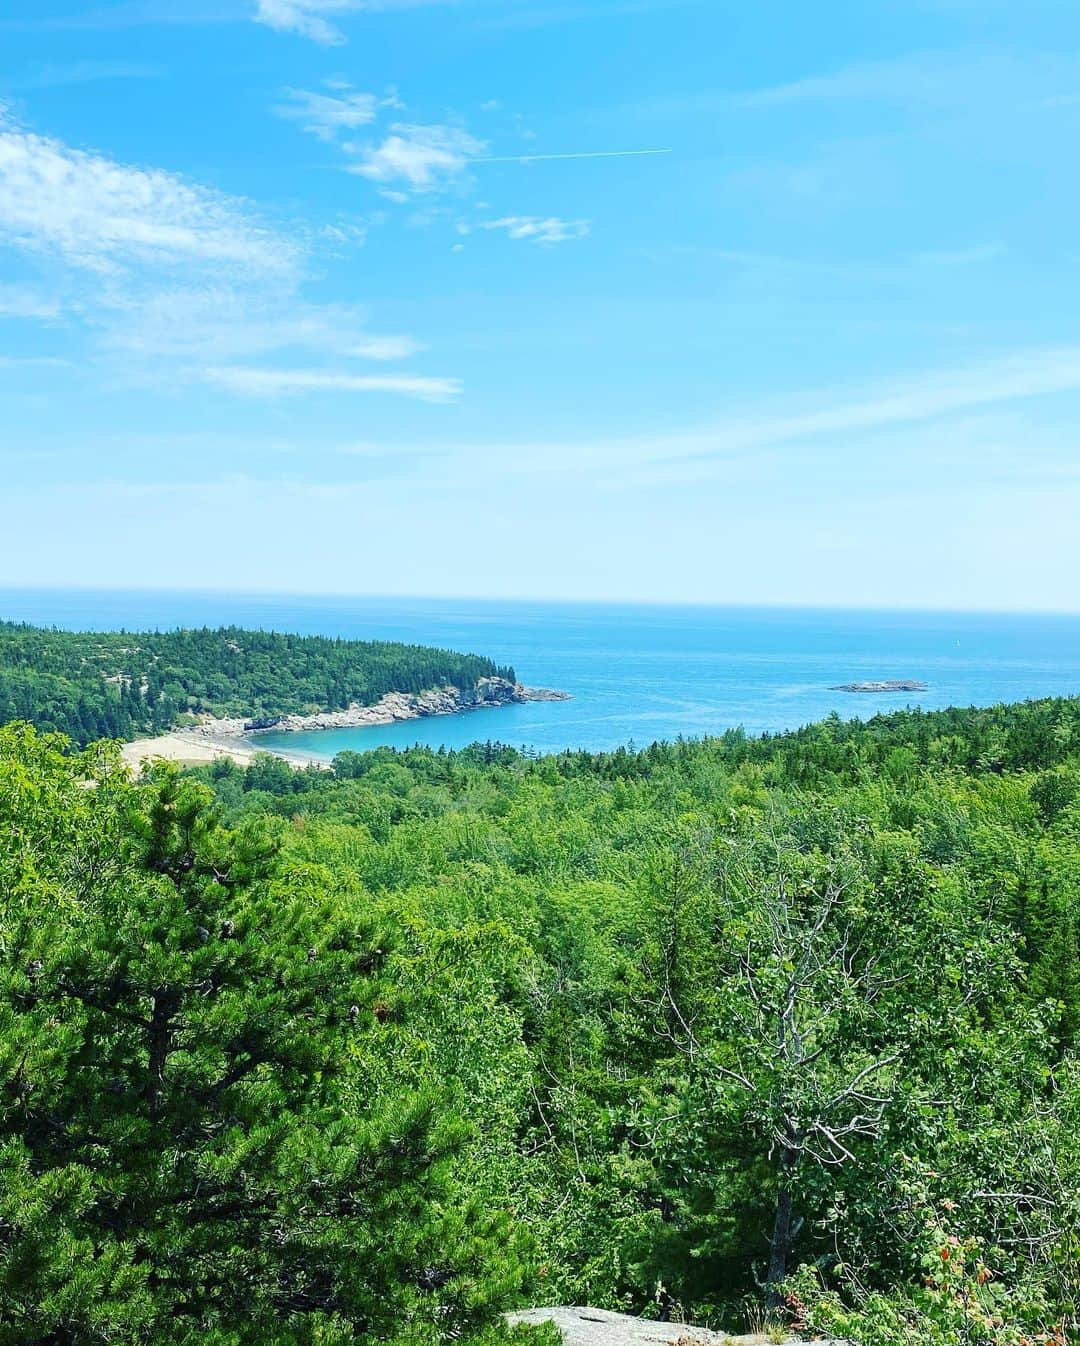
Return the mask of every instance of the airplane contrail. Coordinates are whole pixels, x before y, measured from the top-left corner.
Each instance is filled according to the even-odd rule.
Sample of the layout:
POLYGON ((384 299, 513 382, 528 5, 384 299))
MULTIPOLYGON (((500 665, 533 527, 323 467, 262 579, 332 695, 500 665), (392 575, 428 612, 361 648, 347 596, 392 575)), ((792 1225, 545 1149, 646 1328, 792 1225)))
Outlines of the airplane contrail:
POLYGON ((669 148, 648 148, 646 149, 535 154, 483 157, 472 159, 471 163, 525 163, 555 160, 570 160, 621 157, 632 157, 669 154, 674 151, 669 148))

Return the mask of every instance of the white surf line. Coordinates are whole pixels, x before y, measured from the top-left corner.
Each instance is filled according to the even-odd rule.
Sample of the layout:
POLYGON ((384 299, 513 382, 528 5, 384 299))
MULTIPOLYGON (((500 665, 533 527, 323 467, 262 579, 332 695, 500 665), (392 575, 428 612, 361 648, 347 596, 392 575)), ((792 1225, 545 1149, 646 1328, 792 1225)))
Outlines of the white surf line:
POLYGON ((649 148, 647 149, 535 154, 483 157, 471 159, 470 163, 526 163, 559 160, 575 160, 622 157, 635 157, 670 154, 674 152, 672 148, 649 148))

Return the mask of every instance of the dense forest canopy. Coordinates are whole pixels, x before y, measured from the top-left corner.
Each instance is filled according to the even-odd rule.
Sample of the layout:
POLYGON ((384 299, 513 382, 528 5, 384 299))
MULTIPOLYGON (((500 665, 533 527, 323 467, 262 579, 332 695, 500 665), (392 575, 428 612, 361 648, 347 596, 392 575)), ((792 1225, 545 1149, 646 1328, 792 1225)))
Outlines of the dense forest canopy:
POLYGON ((80 745, 105 737, 127 738, 174 727, 188 714, 268 717, 373 704, 389 691, 413 693, 448 685, 471 689, 482 676, 502 676, 514 682, 514 672, 483 657, 400 643, 356 641, 228 628, 143 632, 79 633, 0 622, 0 723, 21 718, 43 729, 63 732, 80 745))
POLYGON ((739 1330, 764 1316, 780 1332, 832 1333, 871 1346, 1010 1346, 1066 1340, 1080 1310, 1080 700, 825 722, 788 735, 658 744, 641 751, 532 758, 500 746, 340 755, 332 772, 296 771, 272 757, 128 780, 109 744, 77 754, 23 726, 0 731, 0 1165, 0 1344, 198 1342, 238 1346, 496 1339, 499 1309, 527 1303, 589 1303, 739 1330))

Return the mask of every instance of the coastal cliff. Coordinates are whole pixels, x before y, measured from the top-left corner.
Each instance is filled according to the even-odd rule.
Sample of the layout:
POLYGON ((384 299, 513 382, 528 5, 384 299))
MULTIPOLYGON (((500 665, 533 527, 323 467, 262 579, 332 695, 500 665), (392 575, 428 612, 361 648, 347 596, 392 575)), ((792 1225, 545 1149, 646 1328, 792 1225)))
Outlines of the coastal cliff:
POLYGON ((211 739, 247 737, 266 731, 287 732, 372 726, 532 701, 558 701, 571 699, 567 693, 543 688, 531 688, 498 676, 480 677, 472 687, 461 688, 450 685, 417 693, 388 692, 372 705, 353 704, 341 710, 252 718, 207 718, 189 731, 211 739))

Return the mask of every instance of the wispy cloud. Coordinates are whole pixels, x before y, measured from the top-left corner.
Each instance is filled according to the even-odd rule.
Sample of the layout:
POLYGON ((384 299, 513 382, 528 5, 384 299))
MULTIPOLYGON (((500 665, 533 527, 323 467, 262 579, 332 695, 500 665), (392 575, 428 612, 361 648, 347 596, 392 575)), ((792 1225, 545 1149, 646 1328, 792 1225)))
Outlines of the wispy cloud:
POLYGON ((926 420, 997 404, 1080 389, 1080 346, 1025 351, 971 366, 923 374, 868 388, 862 395, 836 401, 831 405, 783 417, 766 417, 759 421, 730 427, 744 442, 784 442, 825 434, 857 432, 926 420))
POLYGON ((375 121, 381 100, 374 94, 352 90, 349 86, 337 84, 337 91, 331 94, 292 88, 284 90, 285 101, 274 109, 283 118, 299 122, 305 131, 325 141, 331 141, 341 132, 356 129, 375 121))
POLYGON ((811 103, 867 102, 909 104, 925 107, 970 107, 973 101, 1001 103, 1003 95, 1020 102, 1032 97, 1045 107, 1074 92, 1077 74, 1076 56, 1069 52, 1014 52, 1006 48, 985 47, 960 49, 914 51, 887 59, 853 63, 839 69, 733 95, 734 103, 751 108, 811 103), (1058 85, 1059 96, 1051 91, 1058 85))
POLYGON ((275 108, 278 115, 300 123, 306 131, 327 142, 338 141, 346 158, 345 171, 373 182, 385 198, 402 203, 414 197, 448 189, 466 177, 469 164, 487 152, 488 144, 458 125, 393 122, 377 138, 365 142, 342 137, 376 121, 381 110, 405 107, 394 89, 382 95, 354 90, 346 81, 335 79, 326 81, 326 93, 294 88, 285 90, 285 100, 275 108))
POLYGON ((388 362, 408 358, 424 349, 422 345, 407 336, 367 336, 357 344, 349 348, 347 353, 359 358, 383 362, 388 362))
MULTIPOLYGON (((688 483, 725 475, 735 460, 757 461, 762 455, 775 454, 780 465, 813 446, 814 461, 827 450, 843 451, 847 463, 887 441, 889 454, 895 458, 907 433, 940 434, 939 445, 946 446, 958 420, 976 414, 988 418, 1002 414, 1000 409, 1040 398, 1080 393, 1080 346, 1027 349, 969 365, 904 374, 855 386, 842 386, 811 395, 786 397, 783 409, 751 406, 703 425, 660 432, 553 441, 463 445, 448 462, 447 477, 440 485, 468 479, 467 467, 474 462, 495 461, 509 474, 541 478, 569 474, 617 490, 643 489, 656 484, 688 483)), ((1019 455, 1025 451, 1022 432, 1011 435, 1019 455)), ((977 453, 979 440, 972 437, 971 453, 977 453)), ((988 444, 985 421, 980 432, 988 444)))
POLYGON ((980 243, 965 247, 930 249, 915 253, 869 260, 848 255, 824 256, 771 253, 742 248, 708 246, 690 247, 683 245, 667 249, 647 249, 647 255, 654 257, 689 255, 700 257, 704 261, 715 261, 747 273, 786 273, 792 277, 823 280, 844 279, 852 281, 904 283, 910 282, 913 270, 920 268, 962 268, 986 264, 1005 256, 1009 250, 1001 243, 980 243))
POLYGON ((166 73, 162 66, 134 62, 101 60, 81 60, 64 63, 45 63, 32 68, 27 73, 13 81, 13 87, 25 89, 42 89, 94 82, 120 80, 151 80, 160 78, 166 73))
POLYGON ((58 317, 61 311, 59 300, 38 294, 22 287, 0 285, 0 318, 17 318, 49 321, 58 317))
POLYGON ((318 392, 351 393, 388 393, 430 402, 445 402, 455 400, 463 390, 460 379, 411 375, 360 375, 347 372, 291 369, 279 369, 225 366, 206 369, 205 376, 208 380, 237 393, 265 397, 318 392))
MULTIPOLYGON (((453 188, 467 180, 471 164, 528 164, 549 160, 586 160, 669 154, 671 150, 651 148, 492 156, 487 153, 488 144, 459 125, 392 122, 380 139, 364 142, 341 138, 343 134, 376 121, 382 108, 403 106, 394 90, 383 96, 355 90, 342 79, 326 80, 327 93, 293 88, 284 91, 285 100, 274 109, 281 117, 301 123, 304 130, 327 142, 339 141, 346 158, 345 171, 372 182, 384 198, 399 204, 453 188)), ((554 244, 585 236, 591 227, 588 220, 565 220, 556 216, 508 215, 478 226, 486 230, 502 230, 511 238, 543 244, 554 244)), ((459 224, 459 232, 470 232, 469 228, 459 224)))
POLYGON ((58 368, 67 366, 70 362, 61 357, 43 356, 14 356, 0 355, 0 369, 20 369, 30 367, 58 368))
POLYGON ((362 7, 362 0, 257 0, 256 21, 279 31, 295 33, 322 45, 341 45, 346 37, 330 19, 334 17, 362 7))
POLYGON ((503 230, 511 239, 523 240, 542 245, 550 245, 581 238, 589 234, 590 220, 566 220, 556 217, 522 216, 511 216, 483 222, 480 227, 487 230, 503 230))
POLYGON ((514 163, 523 164, 547 161, 582 160, 666 155, 675 152, 670 148, 640 148, 591 151, 528 154, 496 156, 486 156, 473 159, 474 163, 514 163))
POLYGON ((358 157, 348 167, 348 171, 374 182, 388 195, 408 196, 441 190, 453 185, 467 172, 469 163, 484 154, 487 144, 456 126, 394 123, 381 143, 374 145, 346 147, 358 157))
POLYGON ((912 259, 916 264, 947 267, 976 265, 995 260, 1003 256, 1007 250, 1002 243, 986 243, 963 248, 932 250, 920 252, 912 259))
POLYGON ((1080 346, 1025 350, 972 365, 899 377, 853 390, 838 389, 783 414, 764 413, 728 419, 712 427, 648 442, 641 440, 618 447, 619 461, 626 465, 635 460, 640 467, 665 464, 664 479, 670 479, 671 466, 681 467, 679 479, 689 481, 710 475, 709 462, 718 462, 733 454, 797 447, 808 441, 833 440, 851 435, 860 443, 868 435, 926 423, 930 425, 973 412, 1042 397, 1080 392, 1080 346))
POLYGON ((745 106, 769 106, 813 101, 872 100, 906 100, 935 101, 943 95, 952 98, 956 93, 957 57, 951 53, 923 52, 887 60, 853 64, 835 71, 745 92, 737 98, 745 106))
POLYGON ((526 4, 513 7, 501 7, 496 15, 487 20, 487 26, 499 28, 536 28, 550 25, 617 18, 676 8, 694 3, 698 0, 585 0, 585 3, 544 5, 526 4))
POLYGON ((71 148, 58 140, 33 134, 0 113, 0 243, 51 253, 76 266, 107 272, 145 261, 224 264, 251 272, 282 274, 295 270, 298 258, 296 245, 262 225, 250 204, 189 183, 166 171, 126 166, 101 155, 71 148))
POLYGON ((377 349, 382 342, 393 343, 396 349, 410 355, 416 347, 403 348, 408 338, 396 336, 384 337, 368 331, 368 315, 362 307, 344 304, 310 304, 291 288, 276 291, 237 289, 223 282, 213 286, 187 286, 154 291, 108 292, 94 321, 109 349, 151 360, 179 360, 192 363, 246 359, 272 354, 319 356, 359 355, 366 345, 377 349))
POLYGON ((349 371, 325 373, 327 361, 404 360, 423 348, 409 336, 372 331, 368 313, 357 304, 310 302, 303 289, 315 248, 358 241, 358 226, 345 224, 305 230, 270 225, 250 201, 215 192, 160 169, 131 166, 33 133, 0 114, 0 245, 32 256, 42 278, 41 286, 0 286, 0 318, 48 320, 86 343, 86 357, 113 386, 149 383, 175 386, 206 377, 207 366, 219 371, 210 380, 219 386, 251 392, 384 391, 431 399, 457 396, 458 381, 399 374, 378 378, 349 371), (256 367, 269 356, 290 366, 284 373, 256 367))
POLYGON ((182 5, 173 0, 124 0, 115 4, 105 4, 84 8, 80 12, 50 15, 38 13, 32 18, 0 18, 0 30, 26 31, 45 30, 88 30, 107 31, 146 26, 190 26, 228 23, 248 19, 251 13, 251 0, 185 0, 182 5))
MULTIPOLYGON (((326 46, 341 45, 346 41, 345 33, 333 20, 355 12, 390 12, 459 4, 462 0, 256 0, 255 21, 284 32, 290 32, 326 46)), ((499 5, 506 0, 493 0, 499 5)))

